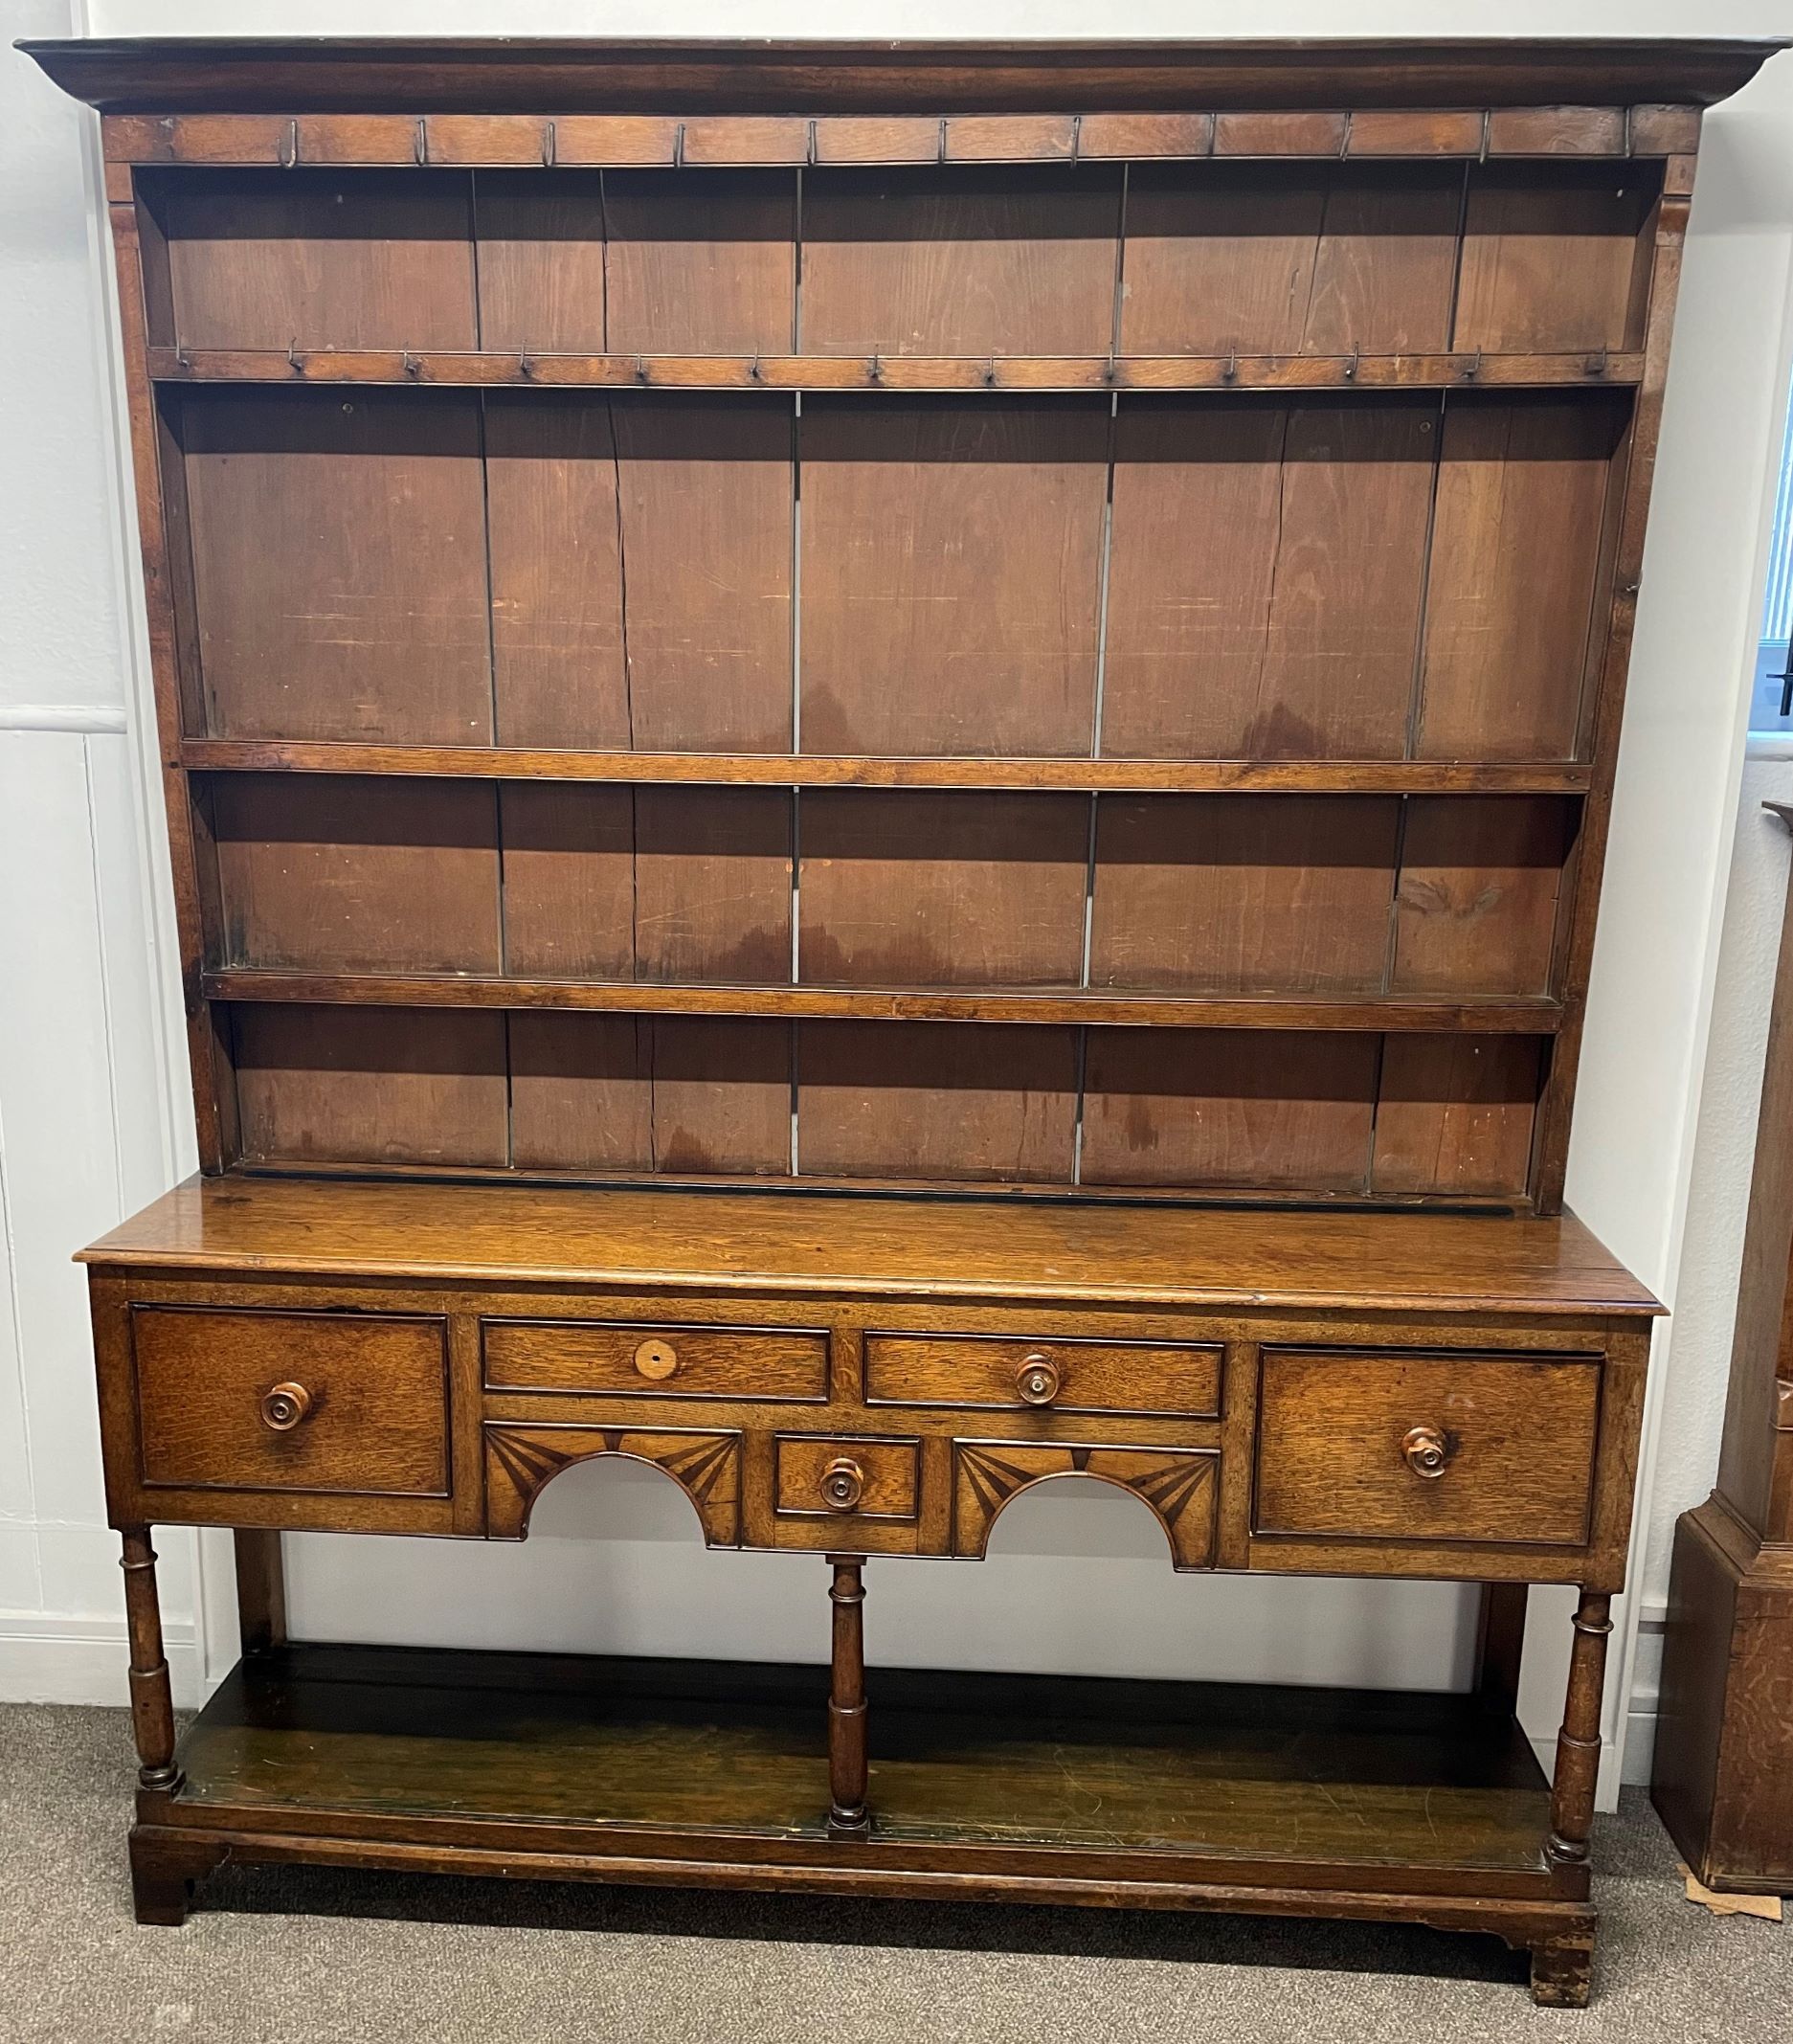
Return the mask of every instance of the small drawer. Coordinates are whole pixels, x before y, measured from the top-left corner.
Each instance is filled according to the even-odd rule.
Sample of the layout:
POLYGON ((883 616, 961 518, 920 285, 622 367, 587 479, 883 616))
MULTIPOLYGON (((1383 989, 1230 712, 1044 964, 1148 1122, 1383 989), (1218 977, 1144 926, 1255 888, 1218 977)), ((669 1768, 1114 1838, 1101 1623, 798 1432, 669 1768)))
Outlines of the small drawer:
POLYGON ((917 1517, 919 1480, 919 1443, 914 1440, 840 1437, 780 1436, 775 1443, 774 1506, 778 1516, 843 1520, 882 1519, 910 1521, 917 1517))
POLYGON ((1210 1418, 1220 1413, 1221 1347, 1132 1342, 881 1334, 865 1337, 865 1396, 870 1404, 945 1405, 1210 1418))
POLYGON ((484 1379, 487 1388, 676 1398, 733 1398, 821 1402, 826 1398, 828 1344, 823 1331, 697 1325, 488 1320, 483 1325, 484 1379))
POLYGON ((1601 1362, 1596 1357, 1266 1350, 1262 1359, 1254 1529, 1260 1533, 1367 1539, 1580 1545, 1587 1539, 1600 1403, 1601 1362))
POLYGON ((439 1318, 137 1305, 130 1312, 145 1485, 440 1497, 448 1494, 446 1328, 439 1318))

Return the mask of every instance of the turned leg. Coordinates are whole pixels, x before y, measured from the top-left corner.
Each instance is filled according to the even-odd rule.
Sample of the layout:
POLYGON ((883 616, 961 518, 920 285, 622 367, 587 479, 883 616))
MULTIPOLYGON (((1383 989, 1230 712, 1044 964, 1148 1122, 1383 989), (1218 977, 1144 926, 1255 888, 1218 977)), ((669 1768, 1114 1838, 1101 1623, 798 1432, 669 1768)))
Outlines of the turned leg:
POLYGON ((831 1555, 832 1651, 828 1745, 831 1802, 828 1830, 836 1835, 865 1836, 870 1829, 867 1795, 866 1704, 864 1691, 862 1558, 831 1555))
POLYGON ((233 1533, 241 1647, 244 1655, 266 1652, 285 1643, 286 1636, 285 1595, 280 1536, 278 1531, 239 1529, 233 1533))
POLYGON ((135 1741, 140 1762, 139 1782, 144 1790, 167 1792, 179 1786, 180 1773, 174 1762, 175 1732, 168 1669, 165 1656, 155 1578, 155 1559, 146 1526, 123 1529, 123 1560, 130 1652, 129 1682, 135 1741))
POLYGON ((1611 1631, 1608 1594, 1583 1591, 1574 1620, 1574 1637, 1564 1716, 1558 1741, 1551 1811, 1552 1833, 1548 1845, 1549 1858, 1559 1864, 1583 1865, 1587 1862, 1601 1752, 1601 1720, 1607 1639, 1611 1631))

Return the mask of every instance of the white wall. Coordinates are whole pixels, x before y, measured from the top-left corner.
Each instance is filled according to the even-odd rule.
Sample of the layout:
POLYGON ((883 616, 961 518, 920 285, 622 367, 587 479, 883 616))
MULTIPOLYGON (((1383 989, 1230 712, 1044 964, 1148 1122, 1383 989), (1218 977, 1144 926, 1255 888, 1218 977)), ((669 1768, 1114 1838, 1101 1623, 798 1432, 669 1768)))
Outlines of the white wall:
MULTIPOLYGON (((0 702, 49 705, 37 723, 98 705, 104 730, 0 730, 0 874, 5 874, 0 956, 32 960, 25 987, 57 990, 54 1010, 9 988, 0 1034, 0 1164, 11 1292, 1 1308, 0 1446, 0 1693, 122 1694, 121 1665, 75 1650, 117 1623, 118 1589, 99 1503, 84 1323, 67 1252, 185 1168, 184 1075, 168 1045, 166 888, 126 813, 140 755, 116 727, 144 701, 141 636, 122 558, 115 412, 90 161, 78 114, 17 59, 0 59, 0 145, 9 197, 0 261, 7 444, 27 450, 7 562, 24 580, 9 614, 26 621, 0 702), (13 790, 42 824, 26 849, 13 790)), ((1709 120, 1640 618, 1633 693, 1572 1170, 1572 1194, 1586 1218, 1665 1295, 1675 1292, 1736 789, 1769 429, 1785 383, 1787 266, 1793 247, 1793 57, 1709 120)), ((1108 1493, 1042 1492, 1007 1516, 983 1567, 873 1565, 868 1623, 885 1659, 1428 1684, 1461 1680, 1468 1663, 1468 1598, 1450 1587, 1174 1580, 1152 1527, 1108 1493)), ((676 1496, 608 1463, 571 1473, 544 1497, 531 1540, 519 1551, 308 1537, 288 1542, 295 1627, 314 1633, 816 1656, 823 1648, 820 1564, 795 1558, 703 1555, 676 1496)), ((1009 0, 982 7, 803 0, 587 6, 438 0, 92 0, 85 24, 94 34, 292 33, 1076 34, 1092 25, 1081 0, 1009 0)), ((1251 12, 1258 34, 1672 34, 1690 25, 1666 0, 1490 7, 1281 1, 1251 12)), ((213 1671, 229 1624, 216 1539, 168 1534, 168 1602, 183 1681, 202 1676, 190 1578, 199 1550, 213 1671)), ((1239 30, 1236 8, 1133 0, 1106 11, 1101 34, 1188 36, 1239 30)), ((1554 1727, 1567 1631, 1556 1598, 1535 1623, 1526 1687, 1535 1732, 1554 1727)), ((1789 26, 1782 6, 1710 7, 1698 33, 1767 35, 1789 26)), ((1712 1346, 1688 1342, 1666 1367, 1676 1399, 1711 1382, 1712 1346)), ((16 34, 65 29, 56 0, 12 0, 16 34)), ((1652 1495, 1660 1511, 1696 1475, 1680 1455, 1652 1495)))

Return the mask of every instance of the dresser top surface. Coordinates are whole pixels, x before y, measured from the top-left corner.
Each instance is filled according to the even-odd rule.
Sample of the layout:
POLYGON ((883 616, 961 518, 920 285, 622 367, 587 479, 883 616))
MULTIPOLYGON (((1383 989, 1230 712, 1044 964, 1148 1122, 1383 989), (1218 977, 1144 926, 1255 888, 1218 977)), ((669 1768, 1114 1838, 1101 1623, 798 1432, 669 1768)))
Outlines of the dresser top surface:
POLYGON ((1423 41, 1378 39, 1084 41, 437 38, 213 38, 44 39, 20 44, 62 88, 105 111, 559 111, 878 112, 921 107, 933 111, 1097 107, 1109 111, 1170 107, 1712 103, 1737 90, 1780 43, 1687 37, 1589 41, 1487 38, 1423 41))
POLYGON ((1659 1306, 1578 1220, 1433 1213, 1296 1212, 989 1199, 386 1182, 231 1175, 188 1180, 80 1253, 96 1266, 305 1275, 725 1291, 839 1292, 1215 1306, 1567 1314, 1649 1314, 1659 1306))

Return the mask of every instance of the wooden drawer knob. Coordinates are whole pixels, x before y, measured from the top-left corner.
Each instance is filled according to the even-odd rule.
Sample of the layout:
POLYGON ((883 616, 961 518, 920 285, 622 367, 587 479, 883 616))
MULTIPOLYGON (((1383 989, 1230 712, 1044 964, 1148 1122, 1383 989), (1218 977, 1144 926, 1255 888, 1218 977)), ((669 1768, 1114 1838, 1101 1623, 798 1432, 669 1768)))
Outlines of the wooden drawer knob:
POLYGON ((1401 1453, 1408 1466, 1417 1475, 1429 1480, 1443 1477, 1454 1450, 1454 1444, 1444 1431, 1428 1424, 1412 1427, 1401 1440, 1401 1453))
POLYGON ((271 1387, 260 1400, 260 1413, 263 1424, 271 1430, 278 1432, 290 1431, 299 1426, 311 1408, 312 1397, 309 1391, 299 1382, 285 1381, 271 1387))
POLYGON ((850 1513, 859 1505, 864 1490, 864 1474, 861 1466, 851 1458, 842 1456, 830 1461, 823 1470, 820 1481, 821 1496, 828 1510, 840 1513, 850 1513))
POLYGON ((679 1359, 675 1346, 664 1340, 657 1337, 644 1340, 634 1351, 634 1366, 643 1378, 655 1381, 663 1381, 673 1376, 679 1367, 679 1359))
POLYGON ((1017 1387, 1020 1399, 1029 1405, 1043 1406, 1050 1404, 1058 1395, 1061 1385, 1061 1376, 1057 1364, 1043 1352, 1035 1352, 1024 1358, 1017 1374, 1017 1387))

